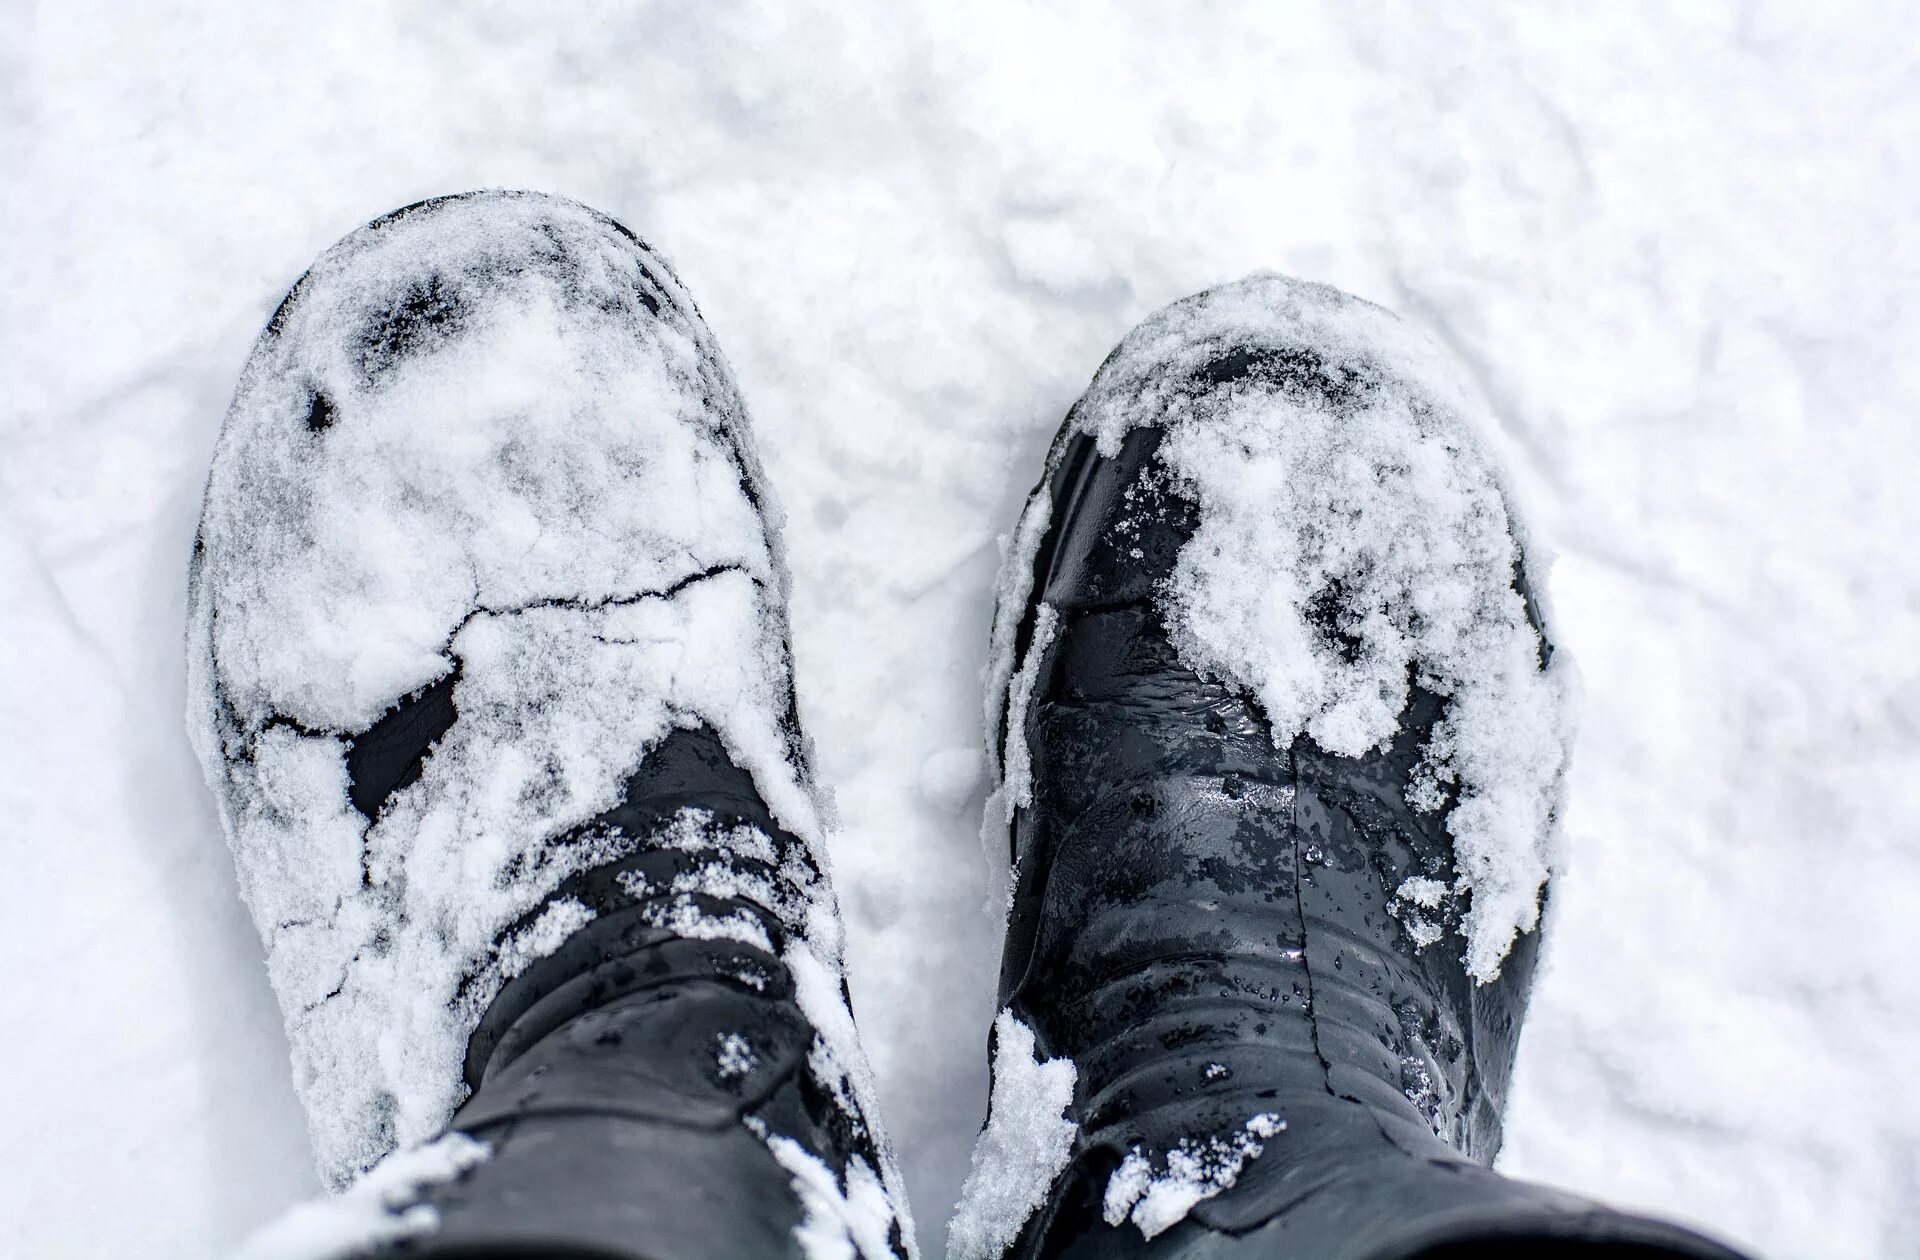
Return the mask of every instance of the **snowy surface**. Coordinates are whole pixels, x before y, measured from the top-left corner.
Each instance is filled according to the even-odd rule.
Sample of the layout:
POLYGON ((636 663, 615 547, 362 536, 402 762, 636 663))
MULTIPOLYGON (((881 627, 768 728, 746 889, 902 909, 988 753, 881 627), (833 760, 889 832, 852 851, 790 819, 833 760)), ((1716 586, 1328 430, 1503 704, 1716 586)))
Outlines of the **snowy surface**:
POLYGON ((1920 610, 1920 499, 1908 488, 1920 449, 1920 252, 1909 226, 1920 185, 1920 18, 1891 4, 1483 8, 1441 17, 1420 6, 841 5, 833 19, 723 5, 665 6, 95 5, 0 8, 5 283, 0 283, 0 582, 8 861, 1 1071, 13 1083, 0 1250, 12 1255, 208 1255, 316 1187, 277 1011, 182 724, 186 562, 213 440, 249 344, 286 287, 321 249, 371 216, 419 197, 486 184, 551 188, 612 212, 671 257, 733 363, 785 507, 801 704, 845 825, 833 843, 855 1002, 928 1245, 957 1194, 984 1108, 996 945, 976 827, 986 783, 977 750, 993 571, 1054 427, 1114 343, 1170 299, 1263 267, 1332 283, 1407 315, 1458 354, 1495 414, 1538 531, 1560 552, 1550 595, 1587 692, 1549 948, 1510 1115, 1507 1169, 1702 1223, 1777 1255, 1856 1257, 1920 1252, 1920 1094, 1909 1087, 1920 1022, 1920 610))

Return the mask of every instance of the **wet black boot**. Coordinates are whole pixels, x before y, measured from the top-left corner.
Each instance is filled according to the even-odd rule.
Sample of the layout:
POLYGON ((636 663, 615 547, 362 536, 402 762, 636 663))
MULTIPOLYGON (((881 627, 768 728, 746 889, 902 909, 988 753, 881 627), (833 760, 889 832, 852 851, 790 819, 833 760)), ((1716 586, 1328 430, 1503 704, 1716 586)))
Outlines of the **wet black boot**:
POLYGON ((913 1242, 896 1168, 872 1115, 869 1081, 842 978, 838 914, 823 863, 824 827, 794 704, 777 519, 730 372, 689 298, 660 257, 620 225, 576 203, 527 193, 483 193, 420 203, 373 222, 323 254, 274 315, 250 356, 213 461, 191 583, 189 722, 269 961, 323 1178, 343 1194, 329 1207, 290 1215, 261 1244, 270 1254, 585 1255, 681 1260, 808 1254, 905 1255, 913 1242))
MULTIPOLYGON (((1521 710, 1558 704, 1547 644, 1499 488, 1440 373, 1388 314, 1330 290, 1266 276, 1176 302, 1123 341, 1065 424, 1014 543, 996 627, 995 732, 1003 758, 1013 874, 996 1040, 994 1109, 982 1149, 1030 1166, 985 1194, 1007 1220, 1000 1237, 979 1208, 962 1206, 957 1250, 1036 1257, 1285 1257, 1296 1260, 1555 1254, 1726 1257, 1734 1253, 1689 1233, 1490 1171, 1539 940, 1534 925, 1561 771, 1550 739, 1508 765, 1479 739, 1560 729, 1521 710), (1014 1104, 1066 1105, 1052 1145, 997 1134, 1014 1104), (1250 581, 1251 561, 1286 555, 1294 571, 1250 581), (1273 711, 1321 685, 1277 738, 1273 711), (1539 844, 1498 825, 1519 818, 1539 844)), ((976 1156, 975 1181, 996 1183, 990 1159, 976 1156)))

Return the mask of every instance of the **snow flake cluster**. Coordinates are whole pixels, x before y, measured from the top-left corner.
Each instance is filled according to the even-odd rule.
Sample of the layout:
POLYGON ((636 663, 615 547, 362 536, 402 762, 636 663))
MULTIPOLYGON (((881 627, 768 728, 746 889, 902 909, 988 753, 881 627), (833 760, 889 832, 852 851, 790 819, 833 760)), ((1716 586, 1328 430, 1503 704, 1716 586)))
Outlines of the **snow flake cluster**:
POLYGON ((1249 1119, 1242 1130, 1227 1136, 1186 1137, 1161 1157, 1138 1147, 1133 1148, 1109 1177, 1103 1200, 1103 1216, 1108 1225, 1119 1226, 1130 1220, 1148 1240, 1185 1218, 1195 1205, 1233 1186, 1245 1164, 1263 1153, 1265 1141, 1285 1129, 1285 1122, 1273 1113, 1260 1113, 1249 1119))

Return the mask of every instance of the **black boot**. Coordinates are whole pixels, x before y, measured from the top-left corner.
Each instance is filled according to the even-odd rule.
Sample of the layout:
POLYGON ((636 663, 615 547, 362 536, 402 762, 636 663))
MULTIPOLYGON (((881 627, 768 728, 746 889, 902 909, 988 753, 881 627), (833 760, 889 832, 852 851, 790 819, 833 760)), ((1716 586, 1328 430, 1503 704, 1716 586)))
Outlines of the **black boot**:
POLYGON ((822 859, 823 829, 794 705, 777 521, 730 372, 688 297, 658 255, 605 216, 554 197, 494 192, 419 203, 367 225, 324 254, 276 312, 248 362, 213 463, 191 585, 190 721, 281 1001, 323 1177, 344 1193, 331 1236, 423 1255, 799 1256, 812 1245, 903 1255, 912 1239, 896 1168, 872 1117, 867 1076, 842 979, 838 916, 822 859))
MULTIPOLYGON (((1001 1082, 1041 1072, 1004 1034, 1032 1030, 1032 1058, 1073 1065, 1062 1134, 1009 1254, 1024 1256, 1245 1256, 1356 1260, 1553 1253, 1732 1256, 1702 1238, 1490 1171, 1539 940, 1532 928, 1560 770, 1550 745, 1499 783, 1475 781, 1491 761, 1467 745, 1486 731, 1443 726, 1457 705, 1483 704, 1518 731, 1558 728, 1517 707, 1555 703, 1548 646, 1496 481, 1431 363, 1394 361, 1408 334, 1386 313, 1320 287, 1261 277, 1175 303, 1122 342, 1062 429, 1010 556, 996 628, 997 694, 1014 878, 1002 971, 995 1107, 1012 1100, 1001 1082), (1534 850, 1459 813, 1462 800, 1544 801, 1534 850), (1332 683, 1276 734, 1274 662, 1298 668, 1280 684, 1332 683), (1427 647, 1454 582, 1481 584, 1446 651, 1427 647), (1254 583, 1232 564, 1282 543, 1300 569, 1254 583), (1328 722, 1332 754, 1314 736, 1324 715, 1366 711, 1383 697, 1387 723, 1369 732, 1328 722), (1447 531, 1476 531, 1477 542, 1449 554, 1447 531), (1479 866, 1462 861, 1460 829, 1471 833, 1479 866), (1481 663, 1507 679, 1471 677, 1476 643, 1481 663), (1272 518, 1245 509, 1271 493, 1272 518)), ((990 1253, 995 1241, 974 1215, 968 1247, 990 1253)))

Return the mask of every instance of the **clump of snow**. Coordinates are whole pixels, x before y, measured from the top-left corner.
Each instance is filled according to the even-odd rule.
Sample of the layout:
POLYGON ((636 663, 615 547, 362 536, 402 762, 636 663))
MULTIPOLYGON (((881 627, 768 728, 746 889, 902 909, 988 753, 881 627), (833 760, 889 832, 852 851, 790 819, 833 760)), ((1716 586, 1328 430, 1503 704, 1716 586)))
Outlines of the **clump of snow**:
MULTIPOLYGON (((1015 658, 1019 625, 1025 618, 1035 579, 1034 562, 1051 521, 1052 501, 1048 486, 1044 482, 1027 503, 1012 535, 1003 540, 1003 555, 997 583, 995 610, 984 691, 985 719, 988 748, 997 748, 1004 733, 1008 733, 1008 693, 1016 666, 1015 658)), ((1003 767, 995 766, 995 787, 999 785, 1003 767)))
POLYGON ((713 855, 663 889, 631 888, 658 924, 689 937, 726 937, 774 949, 765 925, 749 911, 707 912, 698 897, 746 897, 782 921, 802 1009, 819 1033, 808 1066, 878 1155, 839 1195, 913 1235, 891 1149, 876 1127, 870 1076, 844 998, 843 946, 826 864, 824 808, 801 746, 783 726, 791 685, 777 510, 747 442, 746 414, 726 364, 663 261, 599 214, 554 197, 497 193, 439 203, 364 228, 321 257, 257 343, 235 396, 209 478, 190 598, 189 727, 224 819, 243 891, 264 941, 323 1178, 340 1188, 388 1152, 438 1134, 461 1099, 466 1038, 502 983, 586 922, 586 906, 562 900, 508 939, 506 934, 569 874, 649 843, 713 855), (654 836, 581 826, 613 805, 647 752, 678 726, 713 730, 807 857, 782 863, 777 881, 741 872, 732 858, 776 859, 769 836, 686 810, 654 836), (454 672, 454 723, 427 754, 420 775, 367 820, 348 798, 348 748, 397 701, 454 672))
POLYGON ((716 1048, 716 1071, 722 1080, 737 1080, 750 1074, 758 1060, 749 1041, 739 1033, 726 1033, 719 1038, 716 1048))
POLYGON ((1030 645, 1018 672, 1014 675, 1008 693, 1005 723, 1005 748, 1002 781, 1005 816, 1009 822, 1017 809, 1031 805, 1033 797, 1031 753, 1026 738, 1025 715, 1031 704, 1041 664, 1058 628, 1058 612, 1050 605, 1042 602, 1036 609, 1030 645))
POLYGON ((1458 795, 1449 814, 1471 974, 1493 979, 1516 932, 1533 929, 1552 851, 1571 726, 1566 665, 1541 668, 1542 646, 1513 582, 1523 560, 1507 498, 1481 432, 1484 412, 1438 347, 1388 312, 1324 286, 1258 275, 1175 303, 1135 328, 1099 370, 1073 421, 1111 456, 1133 426, 1163 426, 1160 461, 1200 511, 1164 597, 1176 646, 1190 666, 1244 686, 1261 704, 1282 747, 1303 732, 1331 753, 1356 757, 1391 740, 1414 683, 1449 697, 1409 799, 1420 808, 1438 808, 1450 786, 1458 795), (1225 385, 1196 387, 1195 376, 1229 354, 1249 355, 1255 370, 1225 385))
POLYGON ((1443 909, 1450 890, 1443 881, 1426 877, 1410 877, 1401 883, 1395 892, 1388 910, 1400 919, 1418 949, 1423 949, 1438 942, 1444 934, 1441 924, 1424 912, 1443 909))
POLYGON ((1439 923, 1422 915, 1408 912, 1402 916, 1408 934, 1415 944, 1416 949, 1423 949, 1438 943, 1443 938, 1444 930, 1439 923))
POLYGON ((1011 809, 1007 806, 1008 792, 1004 784, 989 793, 984 803, 979 832, 986 870, 985 895, 981 908, 985 913, 1003 921, 1010 912, 1013 889, 1012 864, 1011 809))
POLYGON ((559 898, 549 903, 533 923, 504 942, 500 949, 498 963, 502 977, 510 979, 518 975, 534 962, 551 954, 571 935, 593 919, 594 912, 578 898, 559 898))
MULTIPOLYGON (((877 1089, 847 999, 844 977, 842 924, 837 911, 829 899, 816 899, 809 909, 809 932, 792 940, 781 956, 794 981, 796 1002, 817 1034, 808 1054, 808 1069, 819 1087, 839 1103, 856 1132, 871 1140, 879 1158, 877 1170, 857 1156, 849 1164, 846 1184, 835 1192, 858 1221, 848 1227, 863 1256, 892 1253, 867 1249, 873 1235, 867 1220, 884 1206, 890 1222, 896 1225, 910 1255, 917 1255, 917 1240, 905 1187, 892 1146, 878 1123, 877 1089)), ((777 1135, 767 1139, 784 1166, 789 1166, 777 1135)), ((831 1183, 831 1171, 819 1166, 831 1183)), ((884 1249, 885 1229, 878 1235, 884 1249)))
MULTIPOLYGON (((892 1260, 895 1255, 889 1240, 896 1221, 897 1198, 864 1157, 851 1156, 843 1181, 824 1162, 795 1140, 770 1132, 762 1122, 749 1116, 746 1124, 761 1136, 782 1168, 792 1176, 793 1191, 803 1207, 803 1220, 794 1232, 808 1260, 892 1260)), ((910 1223, 904 1223, 904 1238, 912 1239, 910 1223)))
POLYGON ((995 1046, 988 1120, 974 1148, 971 1167, 949 1228, 948 1253, 952 1260, 993 1260, 1011 1247, 1028 1218, 1040 1207, 1067 1162, 1079 1128, 1065 1113, 1071 1104, 1078 1071, 1071 1058, 1038 1059, 1034 1033, 1008 1009, 1002 1009, 994 1024, 995 1046))
POLYGON ((1437 909, 1442 905, 1448 891, 1446 884, 1439 880, 1426 877, 1409 877, 1398 886, 1394 895, 1424 909, 1437 909))
MULTIPOLYGON (((717 915, 704 907, 699 899, 744 900, 772 913, 787 931, 802 934, 812 929, 816 902, 831 904, 831 895, 813 865, 796 853, 782 857, 766 832, 750 824, 721 825, 709 810, 685 807, 644 840, 649 847, 675 849, 705 859, 690 868, 679 871, 665 884, 653 884, 643 872, 630 869, 619 872, 615 880, 626 894, 641 902, 640 918, 689 939, 731 939, 774 953, 775 945, 758 915, 742 906, 717 915), (741 858, 776 867, 774 877, 739 864, 741 858)), ((615 838, 615 854, 632 850, 632 839, 615 838)))
MULTIPOLYGON (((1030 764, 1024 741, 1024 711, 1012 705, 1019 626, 1025 617, 1035 581, 1034 563, 1051 521, 1052 498, 1045 480, 1029 499, 1012 535, 1000 538, 1002 555, 996 583, 995 611, 984 683, 984 718, 991 775, 990 789, 983 807, 980 836, 987 867, 986 911, 1003 916, 1012 893, 1010 825, 1017 808, 1018 788, 1009 782, 1007 762, 1016 731, 1020 739, 1021 779, 1030 800, 1030 764)), ((1026 660, 1036 669, 1040 658, 1030 651, 1026 660)), ((1030 699, 1033 679, 1029 676, 1027 690, 1030 699)))
POLYGON ((422 1146, 392 1153, 341 1194, 296 1205, 246 1240, 236 1254, 235 1260, 343 1260, 432 1232, 439 1224, 438 1212, 430 1205, 418 1202, 420 1191, 430 1185, 453 1181, 489 1156, 488 1145, 460 1132, 451 1132, 422 1146))
POLYGON ((1263 1153, 1265 1141, 1286 1128, 1284 1120, 1272 1113, 1260 1113, 1249 1119, 1242 1130, 1227 1137, 1184 1138, 1161 1158, 1139 1147, 1133 1148, 1109 1177, 1102 1205, 1105 1222, 1117 1227, 1130 1219, 1148 1240, 1181 1221, 1196 1204, 1234 1185, 1245 1163, 1263 1153))

